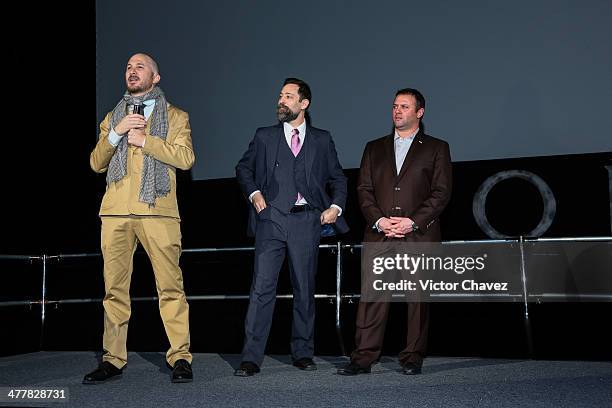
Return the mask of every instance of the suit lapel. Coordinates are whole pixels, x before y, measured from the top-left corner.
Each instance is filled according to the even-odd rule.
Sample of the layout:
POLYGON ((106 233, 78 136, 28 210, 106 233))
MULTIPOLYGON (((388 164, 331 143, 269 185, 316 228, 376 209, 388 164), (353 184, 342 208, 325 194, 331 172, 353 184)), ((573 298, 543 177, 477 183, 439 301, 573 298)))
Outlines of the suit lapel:
POLYGON ((384 143, 385 153, 387 157, 387 162, 390 163, 394 177, 397 177, 397 171, 395 158, 394 143, 394 134, 390 134, 385 140, 384 143))
POLYGON ((311 127, 307 123, 306 132, 306 136, 304 140, 304 145, 301 150, 304 150, 304 156, 306 171, 306 177, 307 183, 310 187, 310 177, 316 154, 316 137, 311 127))
POLYGON ((396 180, 399 182, 413 162, 415 157, 419 155, 422 150, 423 146, 423 135, 422 130, 418 130, 420 131, 415 136, 413 141, 407 153, 403 163, 399 174, 396 180))
POLYGON ((267 175, 266 179, 266 185, 268 184, 275 170, 276 164, 278 157, 278 151, 281 142, 285 143, 284 131, 282 125, 283 124, 279 124, 276 131, 271 138, 269 142, 267 147, 266 162, 267 175))

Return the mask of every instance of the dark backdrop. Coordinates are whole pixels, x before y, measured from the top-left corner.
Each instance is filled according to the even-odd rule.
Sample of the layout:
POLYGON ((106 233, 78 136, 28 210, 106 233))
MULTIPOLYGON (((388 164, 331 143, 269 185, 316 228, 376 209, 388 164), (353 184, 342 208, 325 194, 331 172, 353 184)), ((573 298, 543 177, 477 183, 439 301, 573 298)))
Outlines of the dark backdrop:
POLYGON ((348 168, 359 166, 363 145, 389 125, 393 93, 399 88, 412 87, 421 90, 428 102, 425 116, 430 134, 444 138, 453 146, 453 158, 458 161, 597 152, 610 149, 608 134, 612 124, 607 105, 612 97, 612 52, 609 40, 612 36, 612 3, 607 0, 570 1, 542 0, 487 1, 345 0, 310 0, 297 5, 273 0, 175 1, 152 0, 126 8, 121 0, 97 1, 98 119, 114 106, 125 85, 118 74, 124 67, 128 55, 141 50, 153 54, 161 66, 162 85, 170 100, 193 114, 194 145, 199 157, 193 170, 195 180, 233 176, 233 167, 257 127, 269 125, 274 119, 274 107, 283 77, 295 76, 305 79, 313 89, 311 113, 320 127, 332 130, 341 163, 348 168))

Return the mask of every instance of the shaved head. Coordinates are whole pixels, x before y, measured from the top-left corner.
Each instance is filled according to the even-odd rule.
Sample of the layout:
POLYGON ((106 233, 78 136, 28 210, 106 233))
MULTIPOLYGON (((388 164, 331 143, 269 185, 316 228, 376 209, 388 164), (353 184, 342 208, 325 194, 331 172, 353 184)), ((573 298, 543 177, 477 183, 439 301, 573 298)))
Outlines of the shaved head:
POLYGON ((161 79, 158 66, 151 56, 143 53, 136 53, 128 61, 125 73, 125 78, 128 91, 135 96, 142 95, 151 90, 161 79))
POLYGON ((151 66, 151 68, 154 73, 155 74, 159 74, 159 69, 158 65, 154 59, 149 55, 145 53, 137 53, 132 56, 132 57, 139 56, 143 57, 151 66))

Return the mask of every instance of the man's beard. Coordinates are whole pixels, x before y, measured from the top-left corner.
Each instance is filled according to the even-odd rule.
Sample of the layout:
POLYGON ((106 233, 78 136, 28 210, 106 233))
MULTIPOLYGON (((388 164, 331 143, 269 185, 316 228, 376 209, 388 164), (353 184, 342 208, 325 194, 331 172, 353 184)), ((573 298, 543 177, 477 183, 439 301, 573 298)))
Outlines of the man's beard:
POLYGON ((144 92, 149 90, 153 88, 153 83, 154 82, 145 80, 138 84, 137 84, 133 86, 127 85, 127 89, 130 94, 140 93, 144 93, 144 92))
POLYGON ((285 105, 280 104, 278 105, 277 106, 277 117, 280 122, 290 122, 298 118, 300 112, 294 112, 289 108, 285 105))
POLYGON ((131 87, 129 85, 127 89, 130 94, 138 93, 142 93, 144 92, 149 88, 145 88, 147 84, 140 84, 142 85, 138 85, 131 87))

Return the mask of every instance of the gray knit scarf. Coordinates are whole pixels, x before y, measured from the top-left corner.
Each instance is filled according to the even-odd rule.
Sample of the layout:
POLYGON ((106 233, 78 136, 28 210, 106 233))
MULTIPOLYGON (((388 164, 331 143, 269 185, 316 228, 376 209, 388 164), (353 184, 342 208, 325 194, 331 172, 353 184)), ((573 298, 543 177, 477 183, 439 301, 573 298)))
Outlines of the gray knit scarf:
MULTIPOLYGON (((140 105, 147 100, 155 99, 155 106, 150 118, 150 135, 166 140, 168 129, 168 107, 163 91, 157 86, 145 95, 136 97, 126 93, 113 110, 111 120, 112 129, 126 116, 127 105, 140 105)), ((145 153, 139 196, 139 201, 146 203, 151 207, 155 207, 155 198, 166 196, 170 191, 170 182, 168 170, 168 165, 157 160, 145 153)), ((109 163, 107 174, 107 185, 118 181, 127 175, 127 154, 128 150, 127 135, 120 141, 109 163)))

